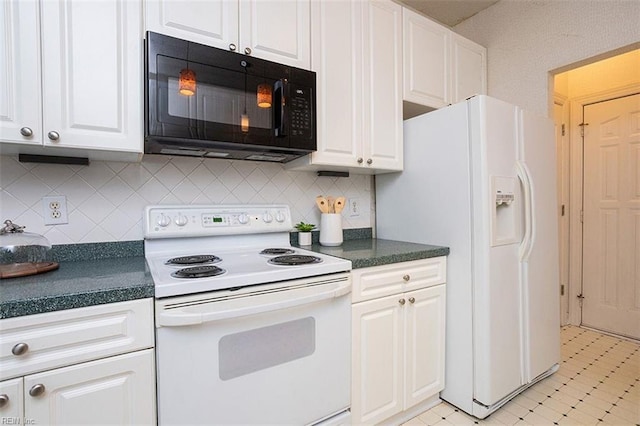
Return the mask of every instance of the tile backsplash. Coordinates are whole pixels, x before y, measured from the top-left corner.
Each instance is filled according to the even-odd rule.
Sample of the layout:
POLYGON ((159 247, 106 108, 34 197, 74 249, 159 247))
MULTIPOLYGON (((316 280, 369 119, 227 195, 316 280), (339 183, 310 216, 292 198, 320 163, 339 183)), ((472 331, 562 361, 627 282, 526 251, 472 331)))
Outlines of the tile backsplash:
POLYGON ((320 214, 315 204, 315 196, 320 195, 344 196, 358 204, 359 215, 353 217, 346 208, 343 212, 343 229, 372 227, 374 222, 373 201, 373 177, 365 175, 352 175, 347 178, 319 177, 313 172, 299 172, 287 171, 282 164, 183 157, 145 156, 141 163, 127 163, 94 161, 88 166, 24 163, 18 162, 17 156, 0 156, 0 220, 9 219, 26 227, 26 231, 44 234, 52 244, 142 240, 142 210, 148 204, 282 203, 290 205, 294 222, 303 221, 319 224, 320 214), (50 195, 66 195, 69 224, 44 226, 43 197, 50 195))

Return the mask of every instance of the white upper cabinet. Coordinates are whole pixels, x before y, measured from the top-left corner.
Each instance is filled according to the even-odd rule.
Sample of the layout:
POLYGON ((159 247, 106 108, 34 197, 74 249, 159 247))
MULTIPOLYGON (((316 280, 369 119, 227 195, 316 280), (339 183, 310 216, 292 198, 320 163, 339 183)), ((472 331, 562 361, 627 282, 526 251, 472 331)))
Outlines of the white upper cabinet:
POLYGON ((449 68, 449 44, 450 30, 432 21, 417 13, 405 8, 403 12, 403 39, 404 81, 403 90, 404 100, 424 105, 429 105, 435 108, 447 106, 449 98, 449 88, 447 84, 449 68))
POLYGON ((277 1, 273 0, 229 0, 189 1, 189 7, 185 7, 185 2, 178 0, 152 0, 146 2, 146 26, 148 30, 199 43, 258 57, 264 59, 306 69, 310 69, 310 0, 277 1))
POLYGON ((370 174, 402 170, 402 76, 401 67, 402 47, 401 6, 387 0, 375 0, 360 2, 337 0, 337 1, 312 1, 312 68, 317 74, 317 131, 318 147, 316 152, 287 164, 289 169, 348 171, 355 173, 370 174))
POLYGON ((451 91, 452 103, 460 102, 471 96, 479 94, 487 94, 486 48, 457 34, 451 33, 451 91))
MULTIPOLYGON (((104 0, 96 2, 52 0, 39 2, 30 0, 9 0, 1 4, 0 30, 7 41, 0 49, 0 67, 2 75, 1 116, 0 141, 21 144, 9 146, 2 144, 2 153, 22 152, 55 155, 76 155, 93 157, 92 153, 103 151, 134 154, 130 158, 137 159, 142 150, 142 51, 142 5, 138 2, 123 0, 104 0), (24 149, 27 145, 40 150, 24 149)), ((124 155, 113 159, 127 159, 124 155)))
POLYGON ((486 94, 486 49, 422 15, 405 8, 403 8, 403 64, 404 84, 403 88, 404 118, 408 118, 430 110, 443 107, 463 100, 475 94, 486 94))

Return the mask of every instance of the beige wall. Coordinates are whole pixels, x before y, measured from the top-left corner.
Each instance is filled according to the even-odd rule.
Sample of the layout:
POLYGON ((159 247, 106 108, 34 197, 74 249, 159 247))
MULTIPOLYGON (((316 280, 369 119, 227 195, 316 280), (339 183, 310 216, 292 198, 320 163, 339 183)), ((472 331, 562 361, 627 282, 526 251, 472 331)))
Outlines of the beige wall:
POLYGON ((531 110, 543 115, 548 115, 550 106, 549 85, 550 71, 563 71, 609 56, 611 51, 630 51, 633 44, 640 45, 640 0, 502 0, 493 6, 481 12, 453 28, 454 31, 487 47, 488 51, 488 94, 531 110))

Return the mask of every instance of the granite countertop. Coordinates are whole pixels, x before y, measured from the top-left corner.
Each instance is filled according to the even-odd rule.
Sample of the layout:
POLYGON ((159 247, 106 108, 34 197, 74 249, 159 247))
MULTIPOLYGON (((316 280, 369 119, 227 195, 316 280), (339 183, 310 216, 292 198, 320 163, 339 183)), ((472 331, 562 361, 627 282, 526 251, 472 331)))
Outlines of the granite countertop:
MULTIPOLYGON (((0 280, 0 319, 150 297, 154 297, 154 284, 145 260, 142 240, 126 242, 79 244, 54 246, 50 260, 60 262, 60 269, 37 275, 0 280)), ((448 255, 450 249, 445 247, 371 238, 371 229, 346 230, 344 243, 336 248, 318 245, 318 233, 314 234, 314 244, 305 249, 350 260, 354 269, 448 255)), ((293 233, 291 243, 297 245, 297 233, 293 233)))
POLYGON ((50 259, 60 262, 59 269, 41 274, 0 280, 0 319, 95 305, 143 298, 154 297, 154 284, 147 267, 141 244, 83 244, 73 245, 60 250, 50 259))
POLYGON ((353 269, 356 269, 422 259, 441 256, 445 256, 449 254, 449 248, 440 246, 411 243, 391 240, 377 239, 363 239, 345 240, 341 246, 333 247, 322 246, 316 243, 311 246, 305 246, 304 248, 312 251, 346 259, 351 261, 353 269))

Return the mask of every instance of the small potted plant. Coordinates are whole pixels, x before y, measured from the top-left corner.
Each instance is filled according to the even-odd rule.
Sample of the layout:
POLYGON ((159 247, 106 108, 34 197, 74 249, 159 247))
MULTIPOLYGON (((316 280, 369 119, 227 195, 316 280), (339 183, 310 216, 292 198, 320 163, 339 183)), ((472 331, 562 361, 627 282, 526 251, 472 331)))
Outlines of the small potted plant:
POLYGON ((299 232, 298 237, 298 241, 300 245, 307 246, 312 244, 312 236, 311 231, 317 226, 313 224, 305 223, 301 221, 294 226, 299 232))

